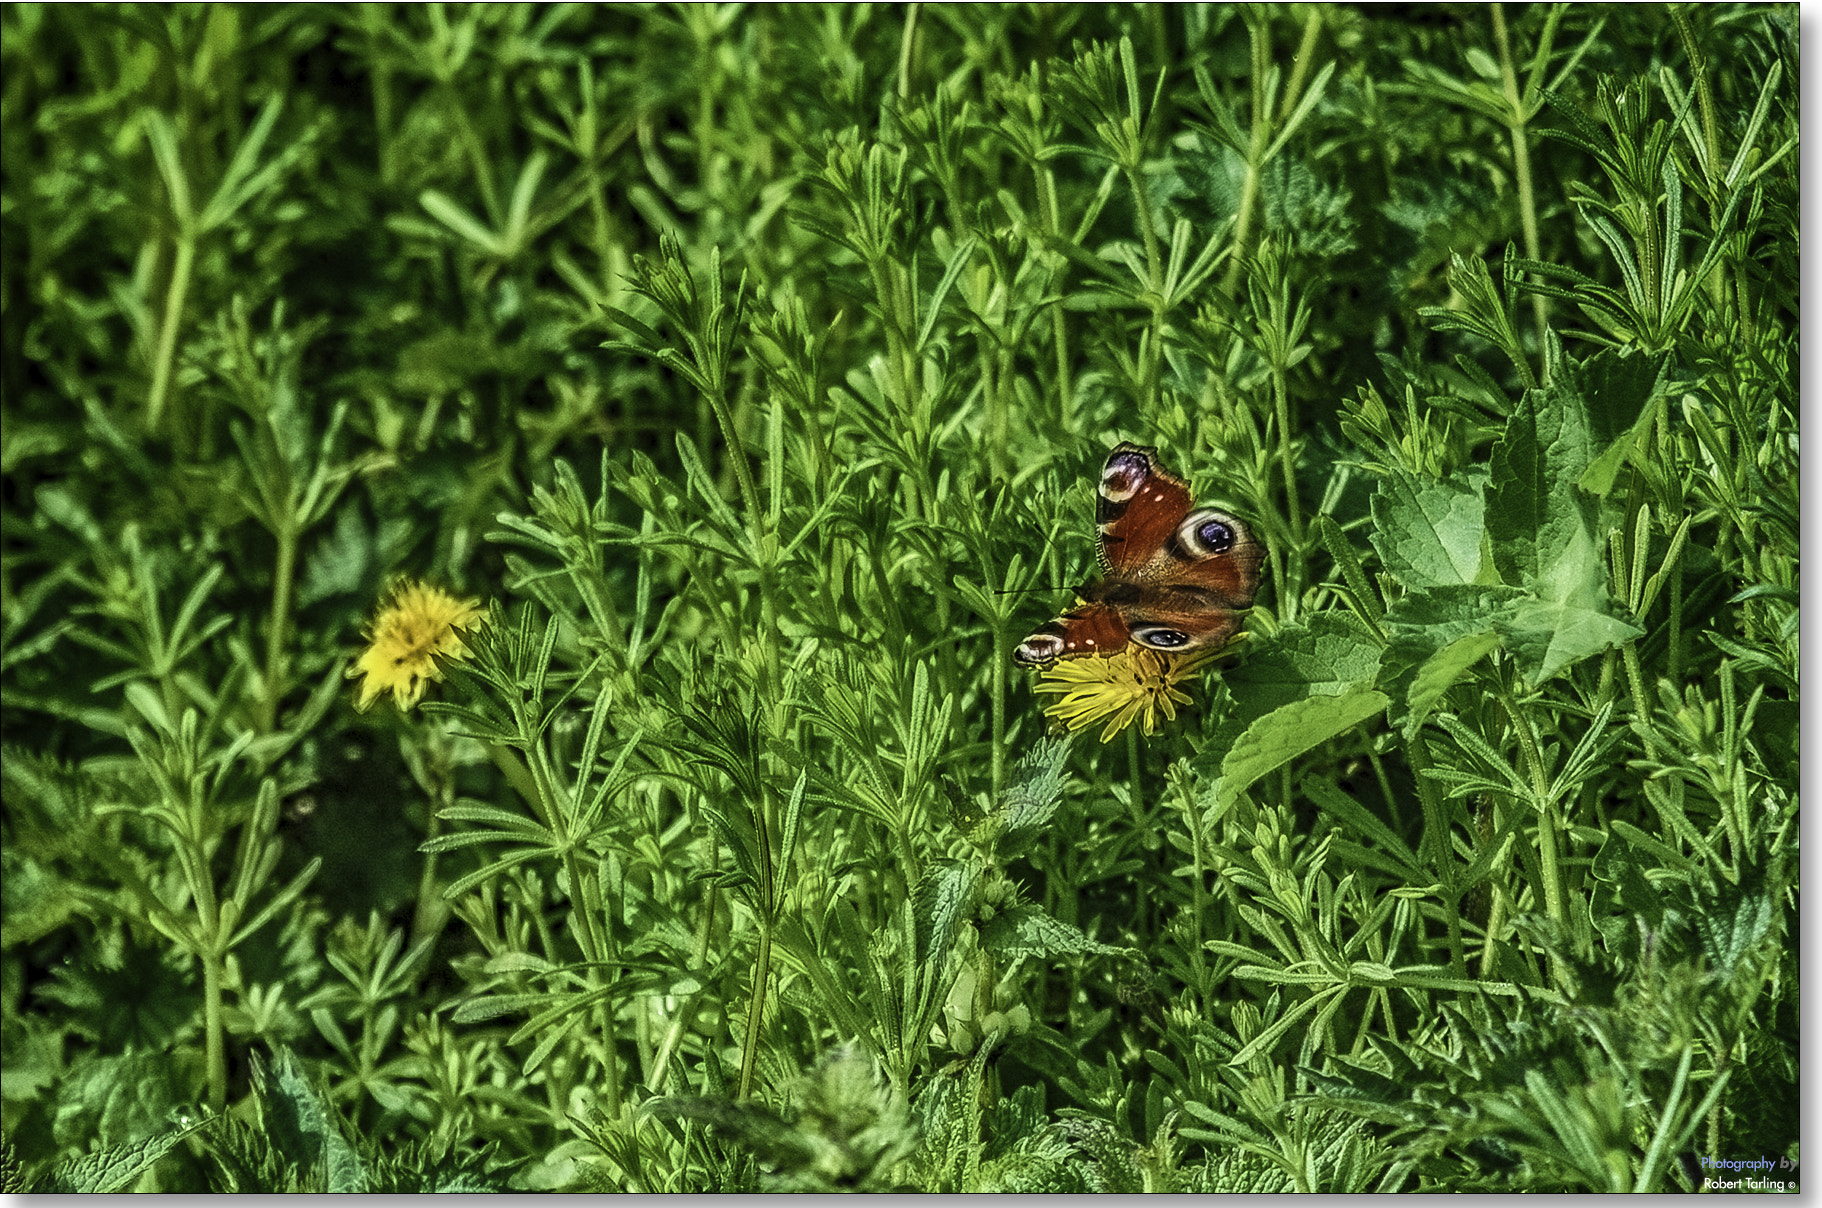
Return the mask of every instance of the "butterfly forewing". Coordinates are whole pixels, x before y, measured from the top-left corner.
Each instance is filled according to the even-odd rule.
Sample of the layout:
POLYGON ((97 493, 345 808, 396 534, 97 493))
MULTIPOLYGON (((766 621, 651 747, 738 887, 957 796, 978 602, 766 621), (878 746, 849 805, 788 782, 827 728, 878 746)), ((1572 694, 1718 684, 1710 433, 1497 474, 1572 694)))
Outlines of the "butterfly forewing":
POLYGON ((1175 582, 1211 589, 1220 595, 1223 607, 1234 609, 1249 608, 1256 593, 1264 551, 1244 523, 1232 515, 1212 509, 1203 509, 1187 518, 1179 530, 1190 530, 1175 538, 1158 559, 1167 563, 1160 576, 1175 582))
POLYGON ((1191 509, 1191 496, 1186 483, 1158 467, 1152 450, 1124 442, 1111 451, 1103 471, 1097 499, 1098 551, 1103 568, 1127 578, 1156 578, 1155 569, 1169 565, 1164 550, 1191 509))

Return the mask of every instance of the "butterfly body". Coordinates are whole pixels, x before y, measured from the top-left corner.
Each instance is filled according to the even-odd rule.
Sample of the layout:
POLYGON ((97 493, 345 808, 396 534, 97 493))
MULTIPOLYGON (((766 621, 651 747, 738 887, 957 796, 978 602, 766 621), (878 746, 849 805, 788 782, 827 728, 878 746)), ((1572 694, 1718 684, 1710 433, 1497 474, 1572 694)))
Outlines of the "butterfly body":
POLYGON ((1078 589, 1079 604, 1023 640, 1012 656, 1021 665, 1042 666, 1061 658, 1116 654, 1130 643, 1174 654, 1225 645, 1241 627, 1240 613, 1254 601, 1264 551, 1241 520, 1214 508, 1194 508, 1188 485, 1158 464, 1155 448, 1123 442, 1111 451, 1102 471, 1097 500, 1097 554, 1105 576, 1078 589))

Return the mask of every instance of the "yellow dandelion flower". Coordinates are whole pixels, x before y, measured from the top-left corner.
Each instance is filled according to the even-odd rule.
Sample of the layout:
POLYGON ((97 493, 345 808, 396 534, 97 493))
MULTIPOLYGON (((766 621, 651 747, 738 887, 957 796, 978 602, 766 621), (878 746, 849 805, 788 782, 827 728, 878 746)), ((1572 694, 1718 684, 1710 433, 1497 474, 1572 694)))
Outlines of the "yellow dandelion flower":
POLYGON ((1044 668, 1034 691, 1060 695, 1060 699, 1046 706, 1044 712, 1071 732, 1108 718, 1099 740, 1105 744, 1137 719, 1145 735, 1155 734, 1161 720, 1174 720, 1178 705, 1189 703, 1192 698, 1179 688, 1221 654, 1221 650, 1202 650, 1182 657, 1131 644, 1111 656, 1065 659, 1044 668))
POLYGON ((436 587, 403 577, 394 584, 389 597, 364 632, 370 645, 345 673, 348 678, 365 677, 355 706, 364 713, 375 700, 390 690, 400 710, 409 710, 420 701, 429 681, 444 679, 438 658, 466 658, 470 654, 458 631, 474 627, 487 619, 486 608, 477 600, 460 600, 436 587))

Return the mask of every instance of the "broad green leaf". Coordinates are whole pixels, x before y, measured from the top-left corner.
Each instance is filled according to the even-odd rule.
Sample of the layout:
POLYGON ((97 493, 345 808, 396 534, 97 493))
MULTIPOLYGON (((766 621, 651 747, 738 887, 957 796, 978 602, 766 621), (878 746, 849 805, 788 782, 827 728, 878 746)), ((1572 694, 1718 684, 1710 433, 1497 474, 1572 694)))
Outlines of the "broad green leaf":
POLYGON ((1464 677, 1470 669, 1500 646, 1499 634, 1484 630, 1455 639, 1434 653, 1420 665, 1411 680, 1405 697, 1405 726, 1407 734, 1437 706, 1446 692, 1464 677))
POLYGON ((1603 351, 1582 365, 1578 374, 1587 406, 1595 456, 1578 477, 1578 486, 1593 495, 1606 496, 1612 489, 1619 470, 1636 443, 1650 432, 1653 416, 1652 404, 1665 387, 1665 360, 1628 348, 1603 351))
POLYGON ((1291 760, 1383 711, 1391 701, 1386 695, 1365 685, 1357 685, 1339 696, 1314 696, 1290 703, 1253 722, 1226 751, 1222 759, 1211 813, 1220 818, 1246 788, 1291 760))
POLYGON ((1250 721, 1288 703, 1311 696, 1334 696, 1373 682, 1379 670, 1380 643, 1364 622, 1349 613, 1333 612, 1312 614, 1304 622, 1285 626, 1267 642, 1247 645, 1247 659, 1221 675, 1241 705, 1244 721, 1250 721))
POLYGON ((1001 807, 1005 829, 997 845, 1000 855, 1008 857, 1019 855, 1041 836, 1062 800, 1062 775, 1069 746, 1066 742, 1044 738, 1014 766, 1012 783, 1006 789, 1001 807))
POLYGON ((130 1191, 134 1182, 179 1142, 215 1118, 203 1115, 187 1124, 133 1143, 84 1154, 61 1163, 50 1174, 47 1185, 34 1189, 48 1193, 103 1194, 118 1194, 130 1191))
POLYGON ((1695 914, 1695 926, 1711 968, 1723 978, 1731 978, 1741 963, 1771 932, 1775 924, 1774 903, 1762 867, 1749 866, 1739 885, 1722 883, 1719 893, 1695 914))
POLYGON ((1560 381, 1525 393, 1492 452, 1492 472, 1487 492, 1487 527, 1501 581, 1555 601, 1590 601, 1604 581, 1603 541, 1596 534, 1594 502, 1575 485, 1590 458, 1592 440, 1583 396, 1573 384, 1560 381))
POLYGON ((1534 685, 1544 683, 1573 663, 1644 635, 1642 628, 1609 614, 1604 608, 1543 600, 1522 601, 1499 627, 1502 640, 1527 681, 1534 685))
POLYGON ((1497 644, 1500 627, 1515 612, 1525 593, 1503 586, 1452 585, 1411 592, 1395 602, 1382 620, 1390 640, 1382 657, 1385 667, 1377 685, 1404 706, 1397 719, 1408 731, 1435 707, 1440 696, 1497 644))
POLYGON ((999 913, 982 926, 981 944, 989 950, 1010 957, 1034 956, 1039 958, 1075 954, 1106 955, 1136 955, 1132 949, 1106 945, 1090 939, 1077 927, 1057 919, 1034 906, 1017 906, 999 913))
POLYGON ((1425 480, 1399 467, 1381 481, 1371 501, 1374 529, 1370 540, 1390 573, 1409 589, 1488 582, 1490 568, 1482 564, 1487 535, 1485 498, 1486 472, 1478 470, 1463 471, 1443 480, 1425 480))
POLYGON ((912 892, 916 913, 916 959, 921 963, 939 967, 947 957, 959 922, 971 908, 980 873, 979 868, 971 862, 941 861, 928 866, 912 892))
POLYGON ((297 1057, 287 1046, 279 1045, 269 1068, 255 1064, 255 1082, 266 1130, 274 1145, 315 1185, 332 1194, 364 1191, 367 1183, 360 1160, 342 1134, 336 1116, 297 1057))

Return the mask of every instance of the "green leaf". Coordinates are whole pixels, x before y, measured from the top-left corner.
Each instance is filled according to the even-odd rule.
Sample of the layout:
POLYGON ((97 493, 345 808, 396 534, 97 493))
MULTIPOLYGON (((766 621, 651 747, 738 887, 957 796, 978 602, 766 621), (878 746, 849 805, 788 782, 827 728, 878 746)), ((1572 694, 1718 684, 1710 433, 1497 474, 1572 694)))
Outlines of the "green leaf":
POLYGON ((985 923, 981 929, 981 944, 989 950, 1011 958, 1077 955, 1138 956, 1134 950, 1100 943, 1091 939, 1075 926, 1057 919, 1037 907, 1025 905, 1004 910, 985 923))
POLYGON ((329 1193, 357 1193, 366 1189, 367 1180, 359 1158, 343 1136, 334 1112, 307 1074, 301 1061, 286 1045, 277 1046, 270 1068, 255 1060, 254 1081, 264 1124, 272 1143, 301 1171, 308 1186, 329 1193))
POLYGON ((1492 472, 1487 494, 1487 527, 1501 581, 1552 600, 1588 599, 1598 593, 1603 574, 1602 543, 1595 535, 1595 505, 1575 484, 1591 458, 1592 441, 1584 399, 1576 387, 1559 379, 1544 387, 1526 392, 1492 452, 1492 472))
POLYGON ((1526 393, 1494 449, 1487 518, 1496 562, 1505 584, 1523 588, 1535 598, 1520 602, 1497 623, 1501 637, 1529 684, 1546 682, 1577 661, 1641 635, 1642 630, 1612 615, 1614 606, 1607 589, 1605 529, 1598 502, 1577 485, 1588 465, 1593 442, 1587 411, 1573 372, 1564 371, 1548 386, 1526 393))
POLYGON ((1212 747, 1197 762, 1198 771, 1204 771, 1214 754, 1221 754, 1209 813, 1219 819, 1248 787, 1291 760, 1385 710, 1391 700, 1385 694, 1361 683, 1336 696, 1315 696, 1291 702, 1252 722, 1223 753, 1212 747))
POLYGON ((1222 678, 1241 705, 1243 722, 1249 722, 1291 702, 1313 696, 1335 696, 1374 682, 1379 670, 1381 642, 1364 622, 1352 614, 1333 612, 1310 614, 1304 621, 1283 626, 1270 640, 1246 644, 1246 661, 1223 672, 1222 678))
POLYGON ((927 867, 913 890, 916 925, 915 959, 919 964, 940 967, 945 960, 953 943, 958 923, 972 908, 980 874, 979 868, 971 862, 937 861, 927 867))
POLYGON ((1396 466, 1380 483, 1371 501, 1374 529, 1370 539, 1388 571, 1409 589, 1489 583, 1491 568, 1482 564, 1487 536, 1485 493, 1487 474, 1479 470, 1462 471, 1443 480, 1425 480, 1396 466))
POLYGON ((55 1194, 116 1194, 128 1192, 139 1177, 184 1138, 213 1121, 213 1117, 204 1115, 186 1125, 127 1145, 112 1147, 80 1156, 62 1163, 53 1170, 43 1191, 55 1194))
POLYGON ((1408 737, 1442 701, 1447 692, 1476 665, 1500 646, 1499 634, 1489 627, 1464 635, 1437 649, 1416 668, 1415 674, 1410 677, 1404 697, 1406 707, 1402 722, 1408 737))
POLYGON ((1738 967, 1772 931, 1775 924, 1774 901, 1761 866, 1749 865, 1738 885, 1723 882, 1719 892, 1696 912, 1694 925, 1712 969, 1724 979, 1731 979, 1738 967))
POLYGON ((1651 405, 1664 392, 1667 359, 1630 348, 1604 350, 1582 365, 1579 374, 1588 411, 1593 448, 1599 451, 1577 478, 1578 485, 1592 495, 1605 496, 1611 491, 1628 454, 1650 433, 1656 415, 1651 405))
POLYGON ((1545 600, 1522 600, 1500 627, 1501 638, 1528 682, 1535 685, 1549 680, 1574 663, 1642 636, 1645 631, 1636 625, 1609 614, 1606 605, 1591 606, 1545 600))
POLYGON ((448 197, 437 190, 426 189, 419 194, 419 202, 430 214, 445 225, 449 230, 467 240, 483 253, 492 256, 500 255, 505 248, 501 238, 448 197))
POLYGON ((1059 739, 1042 739, 1014 766, 1011 783, 1007 787, 1001 807, 1005 828, 997 846, 1003 857, 1015 857, 1027 850, 1044 834, 1062 799, 1062 777, 1069 744, 1059 739))

